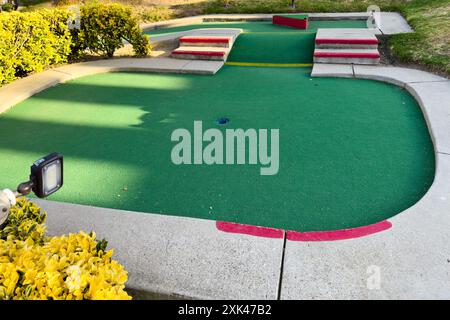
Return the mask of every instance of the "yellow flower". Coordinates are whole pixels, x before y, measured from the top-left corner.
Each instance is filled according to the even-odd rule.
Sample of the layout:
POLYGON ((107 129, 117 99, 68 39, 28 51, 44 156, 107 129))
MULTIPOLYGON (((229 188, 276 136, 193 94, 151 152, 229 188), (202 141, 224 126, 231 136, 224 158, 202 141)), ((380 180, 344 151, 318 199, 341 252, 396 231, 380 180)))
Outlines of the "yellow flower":
POLYGON ((40 209, 26 200, 20 200, 18 206, 11 211, 15 212, 12 221, 7 224, 0 234, 0 299, 98 299, 131 299, 124 289, 127 278, 127 273, 119 263, 111 259, 113 254, 112 250, 104 251, 106 241, 97 242, 95 233, 89 234, 82 232, 65 236, 47 238, 44 234, 45 228, 44 221, 46 216, 40 213, 40 209), (21 232, 13 231, 17 229, 21 232))

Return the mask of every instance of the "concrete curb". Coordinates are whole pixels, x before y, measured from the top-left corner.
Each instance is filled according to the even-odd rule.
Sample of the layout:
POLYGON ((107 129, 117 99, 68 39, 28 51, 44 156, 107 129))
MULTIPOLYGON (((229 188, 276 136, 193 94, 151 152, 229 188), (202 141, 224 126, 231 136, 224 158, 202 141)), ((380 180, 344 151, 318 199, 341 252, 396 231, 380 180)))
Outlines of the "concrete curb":
POLYGON ((166 296, 176 296, 201 299, 277 299, 279 278, 284 239, 259 238, 221 232, 216 229, 215 221, 141 213, 54 202, 43 200, 33 200, 48 212, 47 224, 50 235, 56 235, 72 233, 82 230, 94 230, 99 238, 105 237, 109 243, 109 247, 115 250, 114 258, 124 265, 130 274, 127 286, 134 290, 166 296))
POLYGON ((119 59, 99 60, 87 62, 72 64, 52 69, 17 80, 0 88, 0 114, 15 105, 37 93, 56 85, 62 83, 81 77, 101 73, 125 71, 140 72, 181 73, 187 73, 211 75, 216 73, 224 65, 223 61, 207 61, 185 60, 166 58, 121 58, 119 59))

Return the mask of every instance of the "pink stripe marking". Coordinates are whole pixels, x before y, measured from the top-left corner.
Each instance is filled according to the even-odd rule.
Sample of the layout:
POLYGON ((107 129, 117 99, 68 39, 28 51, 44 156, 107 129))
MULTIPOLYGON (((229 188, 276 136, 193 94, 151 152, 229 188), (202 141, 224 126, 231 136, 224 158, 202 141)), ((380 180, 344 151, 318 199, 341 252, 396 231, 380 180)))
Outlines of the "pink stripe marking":
POLYGON ((286 236, 287 240, 294 241, 333 241, 357 238, 369 235, 390 229, 392 226, 391 222, 386 220, 371 225, 348 229, 337 230, 333 231, 326 231, 304 232, 288 231, 286 236))
POLYGON ((251 235, 260 237, 273 238, 283 238, 283 230, 271 228, 254 226, 241 224, 237 223, 226 222, 216 221, 216 225, 217 229, 224 232, 251 235))
POLYGON ((361 44, 374 45, 379 43, 377 39, 333 39, 319 38, 321 39, 316 39, 316 44, 361 44))
POLYGON ((197 55, 214 56, 224 56, 225 52, 206 51, 193 51, 175 50, 177 51, 173 51, 172 54, 189 55, 197 55))
POLYGON ((341 52, 315 52, 313 57, 321 57, 342 58, 362 58, 375 59, 380 58, 380 54, 378 53, 361 53, 341 52))
MULTIPOLYGON (((305 232, 287 231, 286 235, 286 239, 292 241, 312 242, 327 241, 334 241, 357 238, 370 235, 390 229, 392 227, 392 223, 386 220, 371 225, 354 228, 331 231, 321 231, 305 232)), ((263 227, 227 222, 216 221, 216 226, 218 230, 229 233, 245 234, 259 237, 274 238, 283 238, 283 230, 265 227, 263 227)))
POLYGON ((230 39, 226 38, 198 38, 192 37, 186 38, 180 38, 180 42, 197 43, 228 43, 230 39))

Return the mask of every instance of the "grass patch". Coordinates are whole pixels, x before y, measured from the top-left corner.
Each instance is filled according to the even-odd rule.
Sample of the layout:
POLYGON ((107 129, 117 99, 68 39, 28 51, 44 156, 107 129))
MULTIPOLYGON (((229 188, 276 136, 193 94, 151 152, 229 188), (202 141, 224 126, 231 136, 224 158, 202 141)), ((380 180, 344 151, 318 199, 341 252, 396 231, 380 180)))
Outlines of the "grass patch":
POLYGON ((173 9, 170 8, 165 6, 153 6, 147 7, 143 6, 139 6, 134 8, 135 13, 136 13, 143 22, 148 22, 148 23, 166 20, 172 19, 176 17, 177 16, 173 9))
POLYGON ((450 75, 450 2, 447 0, 414 0, 406 7, 400 10, 410 24, 415 29, 415 33, 409 34, 401 34, 393 35, 389 41, 389 46, 394 56, 404 62, 421 64, 426 66, 434 71, 440 71, 450 75))
POLYGON ((411 0, 380 0, 376 1, 370 0, 345 0, 341 1, 329 0, 306 0, 296 1, 296 7, 292 9, 290 0, 267 0, 263 1, 257 0, 213 0, 208 2, 205 8, 205 13, 265 13, 288 12, 346 12, 365 11, 369 5, 376 4, 384 11, 396 11, 406 4, 411 0))

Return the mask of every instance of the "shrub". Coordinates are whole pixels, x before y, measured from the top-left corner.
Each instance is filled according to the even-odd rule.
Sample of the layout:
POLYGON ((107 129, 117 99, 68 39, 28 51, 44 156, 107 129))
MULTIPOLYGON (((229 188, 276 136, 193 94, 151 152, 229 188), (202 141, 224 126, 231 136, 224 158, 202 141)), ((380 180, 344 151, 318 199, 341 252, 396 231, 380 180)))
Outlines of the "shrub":
POLYGON ((57 237, 45 237, 45 213, 41 213, 39 207, 24 199, 20 199, 15 207, 11 210, 11 214, 7 224, 0 234, 0 299, 115 299, 132 299, 124 290, 124 284, 127 279, 127 274, 123 267, 111 258, 113 254, 112 250, 106 251, 106 240, 97 241, 95 233, 87 234, 83 232, 57 237))
POLYGON ((70 53, 71 39, 70 31, 64 23, 67 18, 65 11, 59 10, 42 10, 42 11, 26 13, 13 12, 0 15, 0 84, 7 83, 13 80, 19 76, 24 76, 31 72, 38 72, 53 64, 65 62, 70 53))
POLYGON ((81 7, 81 29, 78 35, 78 39, 80 50, 86 49, 96 54, 105 55, 111 58, 114 54, 115 50, 124 46, 124 40, 130 43, 138 56, 145 56, 149 50, 149 41, 147 37, 141 33, 137 17, 133 15, 131 8, 115 3, 110 4, 92 4, 81 7))
POLYGON ((141 32, 138 20, 132 13, 131 8, 116 4, 92 4, 81 7, 81 29, 70 30, 68 24, 69 12, 65 9, 45 9, 33 12, 21 12, 1 13, 0 18, 0 85, 11 82, 18 77, 25 76, 32 72, 39 72, 52 65, 78 59, 87 50, 93 53, 112 57, 116 49, 123 47, 125 40, 131 44, 137 56, 144 56, 148 54, 150 47, 148 38, 141 32))
POLYGON ((3 4, 1 7, 1 8, 0 12, 1 11, 9 12, 14 11, 14 5, 10 3, 5 3, 7 4, 3 4))
POLYGON ((46 214, 45 212, 41 212, 40 208, 31 202, 24 199, 25 198, 20 198, 15 206, 11 208, 9 217, 6 225, 0 229, 0 240, 14 239, 15 240, 24 241, 30 237, 36 244, 43 244, 46 230, 45 224, 46 214))

